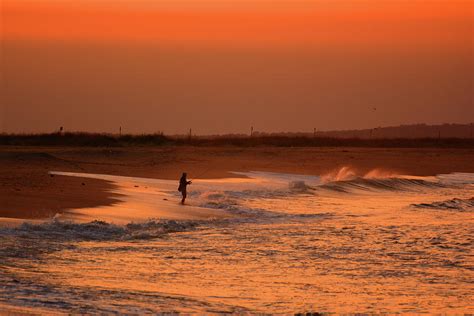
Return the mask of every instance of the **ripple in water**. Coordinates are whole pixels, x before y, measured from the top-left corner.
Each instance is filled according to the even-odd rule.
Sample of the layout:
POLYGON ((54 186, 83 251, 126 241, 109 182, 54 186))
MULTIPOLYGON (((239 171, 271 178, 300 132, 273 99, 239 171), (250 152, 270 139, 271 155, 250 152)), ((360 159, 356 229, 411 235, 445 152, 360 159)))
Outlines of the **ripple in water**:
MULTIPOLYGON (((365 177, 329 182, 313 176, 252 172, 247 180, 195 180, 191 198, 196 207, 209 207, 234 214, 232 218, 192 221, 144 220, 126 224, 113 224, 99 220, 83 223, 65 221, 60 218, 40 224, 24 224, 16 228, 0 228, 0 310, 20 311, 90 313, 125 313, 136 314, 161 312, 232 313, 260 312, 265 313, 344 312, 377 313, 394 312, 417 313, 472 313, 471 301, 473 293, 474 265, 473 207, 474 179, 471 174, 457 174, 428 178, 386 176, 381 178, 365 177)), ((144 204, 166 195, 169 200, 178 199, 175 190, 168 189, 176 184, 160 180, 117 177, 116 183, 145 181, 151 190, 138 193, 144 204)), ((124 200, 120 212, 128 205, 139 207, 132 192, 124 187, 122 194, 128 195, 134 204, 124 200)))

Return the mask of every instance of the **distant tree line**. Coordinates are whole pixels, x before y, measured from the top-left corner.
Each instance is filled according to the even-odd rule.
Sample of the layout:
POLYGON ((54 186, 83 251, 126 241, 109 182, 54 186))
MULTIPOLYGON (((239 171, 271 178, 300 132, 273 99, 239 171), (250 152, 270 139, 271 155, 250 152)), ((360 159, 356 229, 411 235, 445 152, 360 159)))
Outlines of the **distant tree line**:
POLYGON ((264 146, 287 147, 443 147, 474 148, 474 138, 443 138, 435 137, 413 138, 353 138, 331 137, 316 135, 295 135, 263 134, 254 132, 252 136, 246 135, 196 136, 187 135, 179 136, 167 136, 162 133, 137 135, 123 134, 124 135, 89 133, 68 133, 34 134, 0 134, 0 145, 7 146, 71 146, 108 147, 143 146, 234 146, 245 147, 264 146))

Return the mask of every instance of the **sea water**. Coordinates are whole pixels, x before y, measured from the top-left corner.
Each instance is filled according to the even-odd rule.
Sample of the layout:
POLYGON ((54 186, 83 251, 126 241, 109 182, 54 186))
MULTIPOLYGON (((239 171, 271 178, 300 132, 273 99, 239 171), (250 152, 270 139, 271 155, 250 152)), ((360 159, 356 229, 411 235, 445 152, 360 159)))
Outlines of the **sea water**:
POLYGON ((258 172, 238 173, 235 178, 195 180, 189 188, 188 201, 190 205, 182 207, 176 181, 89 174, 56 173, 113 181, 120 197, 116 204, 96 208, 72 210, 43 223, 25 223, 17 227, 0 227, 0 310, 16 311, 138 314, 158 312, 239 313, 253 312, 276 313, 337 312, 474 313, 474 174, 459 173, 429 177, 400 176, 375 170, 359 177, 349 169, 342 169, 334 173, 319 176, 258 172), (185 212, 209 210, 218 215, 186 220, 160 218, 162 214, 185 212))

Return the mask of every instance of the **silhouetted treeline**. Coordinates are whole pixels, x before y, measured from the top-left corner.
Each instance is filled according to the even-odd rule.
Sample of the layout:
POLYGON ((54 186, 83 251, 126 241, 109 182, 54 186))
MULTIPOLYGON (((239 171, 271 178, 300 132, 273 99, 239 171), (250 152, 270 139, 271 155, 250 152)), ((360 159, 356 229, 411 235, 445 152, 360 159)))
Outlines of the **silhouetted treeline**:
MULTIPOLYGON (((444 124, 438 125, 416 124, 395 126, 383 127, 377 127, 369 129, 350 130, 328 131, 317 131, 314 133, 300 133, 299 136, 306 135, 304 136, 314 135, 321 137, 352 138, 385 138, 413 138, 417 139, 422 138, 474 138, 474 124, 444 124)), ((282 135, 288 136, 292 134, 286 133, 282 135)), ((297 136, 294 133, 293 136, 297 136)))
POLYGON ((377 138, 370 139, 356 138, 345 138, 310 136, 273 136, 263 135, 245 136, 241 135, 186 137, 182 136, 166 136, 162 134, 128 135, 96 134, 88 133, 56 133, 52 134, 0 134, 0 145, 23 146, 69 146, 110 147, 143 146, 180 146, 184 145, 199 146, 232 146, 245 147, 264 146, 287 147, 421 147, 474 148, 474 139, 462 138, 377 138))
POLYGON ((119 136, 111 134, 91 133, 62 133, 40 134, 0 134, 0 145, 29 146, 86 146, 95 147, 108 146, 112 147, 115 146, 119 147, 123 146, 144 145, 163 145, 169 142, 169 138, 159 134, 131 135, 123 135, 119 136))

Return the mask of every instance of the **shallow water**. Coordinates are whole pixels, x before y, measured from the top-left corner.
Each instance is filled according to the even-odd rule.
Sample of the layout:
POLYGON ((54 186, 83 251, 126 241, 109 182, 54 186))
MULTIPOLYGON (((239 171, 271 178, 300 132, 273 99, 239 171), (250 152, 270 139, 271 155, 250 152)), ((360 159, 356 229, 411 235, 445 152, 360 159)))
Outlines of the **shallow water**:
POLYGON ((108 312, 140 313, 149 312, 257 312, 280 313, 313 312, 400 312, 473 313, 474 277, 474 174, 454 174, 423 178, 391 175, 374 172, 357 179, 353 174, 338 174, 328 177, 252 172, 243 174, 249 178, 195 180, 190 189, 188 210, 202 214, 193 220, 160 220, 158 215, 186 210, 178 205, 179 198, 175 181, 95 175, 69 174, 111 180, 118 185, 117 192, 122 194, 121 202, 113 206, 75 211, 43 224, 23 224, 19 228, 0 228, 0 306, 6 309, 20 308, 44 311, 93 313, 108 312))

